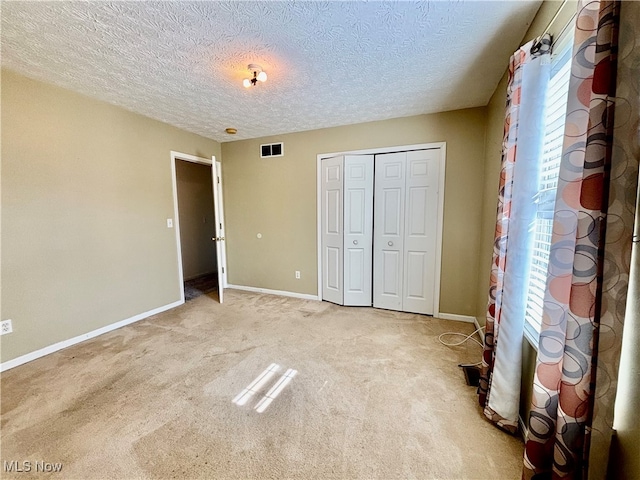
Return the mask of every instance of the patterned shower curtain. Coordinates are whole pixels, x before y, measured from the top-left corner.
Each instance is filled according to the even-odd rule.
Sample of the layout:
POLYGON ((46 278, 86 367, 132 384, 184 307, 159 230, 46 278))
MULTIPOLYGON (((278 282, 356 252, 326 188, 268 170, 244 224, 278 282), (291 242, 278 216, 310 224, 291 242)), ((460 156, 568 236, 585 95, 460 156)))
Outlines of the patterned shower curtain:
POLYGON ((562 159, 560 169, 542 327, 539 343, 524 462, 523 479, 570 478, 587 478, 597 376, 600 325, 608 310, 621 307, 603 299, 603 281, 613 265, 620 264, 624 252, 612 253, 605 249, 605 235, 609 221, 607 217, 610 190, 615 191, 615 185, 610 185, 617 48, 617 38, 620 4, 616 1, 579 0, 562 159))
POLYGON ((549 80, 551 37, 546 35, 524 45, 514 53, 510 60, 499 192, 495 236, 480 383, 478 388, 479 402, 486 416, 499 427, 515 434, 518 428, 518 413, 520 396, 522 344, 528 269, 532 246, 529 226, 534 220, 536 212, 535 199, 538 187, 538 173, 542 151, 544 127, 544 101, 549 80))

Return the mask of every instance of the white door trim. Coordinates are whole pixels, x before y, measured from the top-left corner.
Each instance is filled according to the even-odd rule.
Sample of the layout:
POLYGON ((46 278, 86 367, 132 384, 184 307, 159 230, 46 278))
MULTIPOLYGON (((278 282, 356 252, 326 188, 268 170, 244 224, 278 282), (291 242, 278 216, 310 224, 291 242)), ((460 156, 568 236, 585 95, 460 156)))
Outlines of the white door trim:
POLYGON ((437 317, 440 313, 439 307, 442 259, 443 228, 444 220, 444 206, 446 166, 446 142, 442 142, 440 148, 440 162, 439 175, 438 198, 437 226, 436 235, 436 257, 435 261, 434 290, 434 316, 437 317))
POLYGON ((438 201, 438 215, 436 237, 436 265, 434 293, 434 317, 439 315, 440 288, 442 257, 442 244, 443 232, 445 181, 446 171, 446 142, 434 142, 432 143, 393 146, 359 150, 354 150, 317 154, 316 178, 317 194, 317 255, 318 277, 317 281, 318 291, 318 298, 322 300, 322 256, 321 233, 321 221, 322 217, 321 210, 322 201, 321 196, 321 160, 325 158, 346 155, 381 154, 385 153, 404 152, 413 150, 440 149, 440 171, 438 201))
MULTIPOLYGON (((176 160, 181 160, 206 165, 212 167, 212 180, 215 181, 216 175, 215 169, 216 167, 216 157, 212 156, 210 159, 182 153, 174 151, 170 151, 171 163, 172 188, 174 209, 173 220, 176 238, 177 255, 178 280, 180 288, 180 304, 185 303, 184 290, 183 286, 184 282, 181 247, 178 202, 177 189, 176 166, 176 160)), ((226 250, 222 250, 222 264, 225 268, 224 277, 223 277, 226 284, 226 250)), ((222 190, 219 195, 222 197, 222 190)), ((219 270, 221 265, 217 265, 219 270)))

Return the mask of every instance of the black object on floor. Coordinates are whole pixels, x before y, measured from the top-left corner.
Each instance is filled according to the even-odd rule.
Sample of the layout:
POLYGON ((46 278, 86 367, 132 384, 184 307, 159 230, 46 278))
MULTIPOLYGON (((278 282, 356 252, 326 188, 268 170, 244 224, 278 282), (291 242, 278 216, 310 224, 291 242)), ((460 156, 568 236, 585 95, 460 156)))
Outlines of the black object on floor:
POLYGON ((480 372, 480 367, 473 365, 459 365, 462 367, 467 385, 472 386, 479 386, 480 372))

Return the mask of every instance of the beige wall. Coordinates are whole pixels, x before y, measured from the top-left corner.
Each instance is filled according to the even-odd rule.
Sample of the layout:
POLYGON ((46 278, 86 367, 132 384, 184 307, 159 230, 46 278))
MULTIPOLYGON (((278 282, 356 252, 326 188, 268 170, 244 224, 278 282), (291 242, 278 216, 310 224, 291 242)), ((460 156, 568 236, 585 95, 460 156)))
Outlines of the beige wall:
POLYGON ((170 164, 170 150, 206 157, 221 154, 218 143, 104 103, 3 70, 1 79, 2 197, 2 266, 1 319, 13 319, 14 332, 1 338, 1 358, 3 362, 30 352, 176 301, 180 298, 180 286, 177 280, 177 255, 175 230, 166 228, 166 219, 174 217, 170 164))
POLYGON ((411 117, 226 143, 222 145, 224 162, 223 169, 229 282, 233 284, 317 295, 316 194, 316 155, 323 153, 444 141, 447 145, 443 254, 440 311, 474 316, 479 248, 480 221, 482 192, 485 112, 484 107, 436 114, 411 117), (259 144, 283 141, 285 157, 259 159, 259 144), (301 280, 295 280, 294 271, 301 270, 301 280))
POLYGON ((215 235, 215 228, 213 206, 213 191, 211 167, 209 166, 186 161, 176 160, 176 175, 182 260, 183 273, 185 281, 216 270, 216 244, 211 240, 215 235))

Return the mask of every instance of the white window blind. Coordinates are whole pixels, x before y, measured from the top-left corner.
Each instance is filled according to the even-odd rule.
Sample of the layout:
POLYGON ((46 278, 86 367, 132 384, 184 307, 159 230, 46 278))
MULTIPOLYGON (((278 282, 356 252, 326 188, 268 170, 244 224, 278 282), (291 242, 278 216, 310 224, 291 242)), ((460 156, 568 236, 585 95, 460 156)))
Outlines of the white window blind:
POLYGON ((525 334, 536 345, 541 327, 549 257, 553 225, 553 216, 563 141, 571 63, 574 24, 572 20, 554 46, 550 81, 546 97, 546 119, 543 148, 543 155, 540 168, 537 202, 537 212, 534 227, 533 251, 530 266, 525 316, 525 334))

